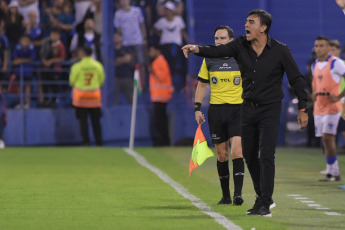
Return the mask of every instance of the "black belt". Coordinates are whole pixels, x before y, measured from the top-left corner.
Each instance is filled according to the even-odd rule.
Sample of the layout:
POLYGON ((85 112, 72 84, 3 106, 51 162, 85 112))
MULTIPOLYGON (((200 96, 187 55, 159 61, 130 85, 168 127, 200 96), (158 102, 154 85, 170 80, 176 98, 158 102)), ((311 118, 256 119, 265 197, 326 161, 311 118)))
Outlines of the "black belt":
POLYGON ((253 107, 258 107, 262 105, 263 104, 260 104, 256 102, 252 101, 244 100, 244 104, 247 104, 252 106, 253 107))

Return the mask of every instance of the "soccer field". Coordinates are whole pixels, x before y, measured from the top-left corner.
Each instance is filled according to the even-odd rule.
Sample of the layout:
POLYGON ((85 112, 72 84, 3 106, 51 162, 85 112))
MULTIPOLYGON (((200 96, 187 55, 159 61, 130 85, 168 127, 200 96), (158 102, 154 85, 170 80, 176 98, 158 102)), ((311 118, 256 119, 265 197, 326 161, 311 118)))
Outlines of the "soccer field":
MULTIPOLYGON (((121 148, 7 148, 0 151, 0 229, 8 230, 17 229, 23 230, 36 229, 143 229, 225 229, 221 225, 198 209, 187 199, 183 197, 173 188, 148 169, 138 164, 136 160, 121 148)), ((325 168, 325 161, 320 149, 278 148, 276 156, 276 186, 273 198, 278 206, 272 210, 272 218, 246 216, 245 211, 251 207, 255 199, 253 189, 248 171, 246 171, 243 192, 245 203, 241 206, 221 206, 215 205, 222 196, 216 170, 216 158, 208 159, 205 164, 194 170, 188 179, 188 169, 192 148, 135 148, 136 152, 144 157, 153 166, 158 168, 213 209, 243 229, 339 229, 345 229, 345 190, 338 189, 339 185, 345 184, 345 180, 340 182, 324 183, 316 181, 322 176, 318 172, 325 168)), ((345 176, 345 156, 341 154, 338 158, 342 175, 345 176)), ((231 192, 233 187, 231 177, 231 192)))

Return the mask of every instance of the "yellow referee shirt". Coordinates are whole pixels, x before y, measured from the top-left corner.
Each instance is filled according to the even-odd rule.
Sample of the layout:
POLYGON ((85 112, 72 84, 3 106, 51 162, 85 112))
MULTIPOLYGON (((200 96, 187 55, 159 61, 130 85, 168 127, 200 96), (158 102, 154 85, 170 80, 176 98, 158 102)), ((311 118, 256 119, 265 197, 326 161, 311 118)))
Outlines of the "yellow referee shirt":
POLYGON ((211 94, 210 95, 210 104, 240 104, 243 102, 242 95, 242 81, 241 74, 239 68, 235 59, 231 57, 232 58, 206 58, 204 59, 198 76, 198 80, 204 83, 210 83, 211 94))

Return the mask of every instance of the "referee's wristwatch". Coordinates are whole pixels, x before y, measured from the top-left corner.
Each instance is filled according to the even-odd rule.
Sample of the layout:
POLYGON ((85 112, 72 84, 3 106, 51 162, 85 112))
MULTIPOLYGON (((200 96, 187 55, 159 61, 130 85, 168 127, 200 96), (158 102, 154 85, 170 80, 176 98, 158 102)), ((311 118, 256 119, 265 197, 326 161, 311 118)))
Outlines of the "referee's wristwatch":
POLYGON ((308 113, 309 109, 310 108, 306 107, 305 108, 298 110, 302 112, 308 113))

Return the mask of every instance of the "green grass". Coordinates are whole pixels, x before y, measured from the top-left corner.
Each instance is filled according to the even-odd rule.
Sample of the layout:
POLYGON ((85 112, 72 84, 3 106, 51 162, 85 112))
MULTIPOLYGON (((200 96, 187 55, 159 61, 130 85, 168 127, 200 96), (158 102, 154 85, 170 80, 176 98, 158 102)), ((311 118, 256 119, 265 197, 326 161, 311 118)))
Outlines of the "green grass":
MULTIPOLYGON (((0 230, 22 229, 131 229, 224 229, 211 218, 202 213, 187 200, 181 196, 172 188, 147 169, 141 166, 120 148, 8 148, 0 151, 0 230)), ((319 149, 278 149, 276 156, 276 183, 274 199, 278 206, 272 211, 273 218, 267 218, 246 216, 245 211, 252 206, 255 198, 250 178, 247 172, 243 191, 245 202, 241 207, 215 205, 222 196, 216 171, 216 158, 208 159, 205 164, 193 171, 188 179, 188 165, 192 148, 137 148, 136 151, 141 154, 153 165, 165 172, 173 179, 185 187, 194 195, 244 229, 307 229, 345 229, 345 212, 344 207, 345 191, 336 188, 345 182, 321 183, 316 180, 320 177, 319 171, 325 168, 325 161, 319 149), (324 211, 309 207, 286 194, 300 194, 342 215, 338 216, 325 216, 324 211)), ((345 175, 345 156, 341 154, 338 158, 342 174, 345 175)))

